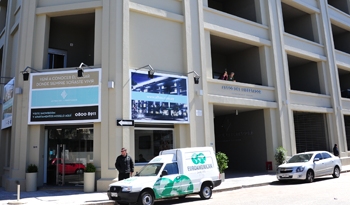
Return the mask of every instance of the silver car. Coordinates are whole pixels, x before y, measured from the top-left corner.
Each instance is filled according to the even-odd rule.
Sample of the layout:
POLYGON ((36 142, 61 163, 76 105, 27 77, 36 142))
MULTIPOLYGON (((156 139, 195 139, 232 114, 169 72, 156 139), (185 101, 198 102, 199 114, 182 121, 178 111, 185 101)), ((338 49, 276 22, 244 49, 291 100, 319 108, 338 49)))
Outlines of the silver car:
POLYGON ((278 166, 277 171, 277 178, 279 181, 286 180, 304 180, 308 182, 313 182, 314 178, 317 177, 327 175, 333 175, 334 178, 338 178, 340 176, 340 172, 342 168, 341 159, 326 151, 315 151, 311 152, 300 153, 295 155, 284 164, 278 166))

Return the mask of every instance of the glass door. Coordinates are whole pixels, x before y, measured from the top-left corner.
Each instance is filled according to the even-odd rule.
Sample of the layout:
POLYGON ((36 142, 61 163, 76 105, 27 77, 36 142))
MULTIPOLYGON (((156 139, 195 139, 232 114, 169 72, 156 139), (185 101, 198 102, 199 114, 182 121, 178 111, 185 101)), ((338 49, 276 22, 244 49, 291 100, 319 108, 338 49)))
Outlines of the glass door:
POLYGON ((87 128, 70 128, 68 129, 48 129, 47 164, 47 184, 53 185, 66 186, 82 186, 84 182, 84 170, 87 163, 93 163, 93 129, 87 128))

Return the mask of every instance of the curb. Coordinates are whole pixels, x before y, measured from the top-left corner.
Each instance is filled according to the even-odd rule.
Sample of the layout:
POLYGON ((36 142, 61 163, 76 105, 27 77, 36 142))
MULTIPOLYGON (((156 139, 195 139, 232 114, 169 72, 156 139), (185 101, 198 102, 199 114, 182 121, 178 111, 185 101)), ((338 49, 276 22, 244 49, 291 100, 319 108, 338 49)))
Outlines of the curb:
POLYGON ((103 200, 99 201, 88 201, 84 203, 80 204, 83 205, 114 205, 116 204, 114 200, 103 200))
MULTIPOLYGON (((245 188, 248 188, 257 187, 270 185, 274 182, 278 182, 276 181, 270 181, 272 182, 267 182, 254 184, 246 185, 237 186, 229 187, 221 189, 213 189, 213 193, 216 193, 228 191, 237 190, 245 188)), ((340 172, 342 173, 350 173, 350 170, 344 170, 342 171, 340 172)))
POLYGON ((271 182, 258 183, 256 184, 244 185, 231 187, 220 189, 213 189, 213 193, 223 192, 228 191, 236 190, 246 188, 258 187, 270 185, 272 183, 276 181, 273 181, 271 182))

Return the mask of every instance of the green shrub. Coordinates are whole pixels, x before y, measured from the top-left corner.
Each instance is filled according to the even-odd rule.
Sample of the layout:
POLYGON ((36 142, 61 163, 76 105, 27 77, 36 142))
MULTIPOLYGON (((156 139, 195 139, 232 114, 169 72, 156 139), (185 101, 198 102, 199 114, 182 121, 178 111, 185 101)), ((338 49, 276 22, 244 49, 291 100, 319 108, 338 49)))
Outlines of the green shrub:
POLYGON ((96 171, 96 167, 91 163, 88 163, 86 167, 85 168, 85 172, 95 172, 96 171))
POLYGON ((34 173, 38 172, 38 168, 37 167, 35 164, 30 164, 27 169, 27 173, 34 173))
POLYGON ((287 151, 282 147, 280 147, 276 149, 275 158, 276 162, 279 164, 283 164, 286 160, 286 155, 287 151))
POLYGON ((216 152, 216 157, 219 168, 220 173, 224 173, 224 170, 228 168, 228 167, 227 163, 229 162, 228 158, 225 153, 219 152, 217 154, 216 152))

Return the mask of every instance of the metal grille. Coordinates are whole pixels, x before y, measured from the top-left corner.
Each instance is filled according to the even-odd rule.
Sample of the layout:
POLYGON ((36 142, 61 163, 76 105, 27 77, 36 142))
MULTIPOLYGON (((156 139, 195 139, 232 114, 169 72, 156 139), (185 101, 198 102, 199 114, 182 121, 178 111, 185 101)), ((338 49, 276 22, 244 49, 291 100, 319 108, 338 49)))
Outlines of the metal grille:
POLYGON ((294 111, 293 114, 294 118, 296 143, 297 153, 308 151, 327 150, 326 129, 326 121, 325 114, 314 113, 302 112, 298 112, 294 111))
POLYGON ((344 119, 345 127, 346 134, 347 146, 349 152, 350 150, 350 116, 348 115, 344 115, 344 119))

